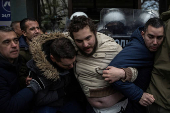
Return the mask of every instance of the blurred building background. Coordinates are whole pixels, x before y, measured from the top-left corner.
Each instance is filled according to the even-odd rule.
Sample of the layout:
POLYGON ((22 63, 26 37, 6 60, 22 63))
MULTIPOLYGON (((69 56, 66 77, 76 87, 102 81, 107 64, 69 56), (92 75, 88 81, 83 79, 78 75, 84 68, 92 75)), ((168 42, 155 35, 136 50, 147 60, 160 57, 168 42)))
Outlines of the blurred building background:
POLYGON ((36 18, 40 24, 40 25, 44 26, 47 30, 56 31, 62 31, 64 30, 67 23, 67 21, 74 12, 81 11, 85 13, 91 18, 92 18, 95 23, 99 23, 100 21, 100 12, 101 12, 103 8, 119 8, 140 9, 144 9, 144 10, 148 9, 152 9, 156 10, 160 13, 161 13, 167 10, 169 6, 170 2, 170 0, 0 0, 1 5, 0 3, 1 8, 0 13, 1 11, 0 25, 9 25, 11 21, 19 21, 23 19, 23 18, 30 17, 36 18))

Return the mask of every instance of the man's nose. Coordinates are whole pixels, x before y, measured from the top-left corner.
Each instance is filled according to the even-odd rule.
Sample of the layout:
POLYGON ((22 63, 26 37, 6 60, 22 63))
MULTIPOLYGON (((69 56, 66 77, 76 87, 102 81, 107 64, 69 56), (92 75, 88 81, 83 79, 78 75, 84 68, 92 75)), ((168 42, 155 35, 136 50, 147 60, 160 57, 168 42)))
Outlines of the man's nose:
POLYGON ((36 28, 35 31, 36 33, 40 33, 40 29, 36 28))
POLYGON ((83 44, 84 47, 88 47, 88 42, 86 41, 84 41, 83 44))
POLYGON ((73 68, 73 64, 72 64, 68 67, 73 68))
POLYGON ((16 43, 13 41, 12 40, 11 45, 12 47, 16 47, 18 43, 16 43))
POLYGON ((158 41, 156 40, 158 39, 154 39, 153 42, 154 45, 156 45, 158 41))

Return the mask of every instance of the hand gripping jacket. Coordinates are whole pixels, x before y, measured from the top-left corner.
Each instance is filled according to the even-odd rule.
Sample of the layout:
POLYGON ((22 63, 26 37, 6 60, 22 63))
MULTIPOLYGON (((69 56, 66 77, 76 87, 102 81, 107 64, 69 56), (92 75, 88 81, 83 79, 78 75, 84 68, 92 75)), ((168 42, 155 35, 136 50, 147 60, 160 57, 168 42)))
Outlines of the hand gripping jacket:
POLYGON ((102 97, 110 95, 114 93, 115 91, 108 82, 106 82, 102 76, 102 72, 104 68, 105 69, 111 61, 122 49, 122 47, 115 42, 113 38, 107 36, 101 33, 97 33, 97 40, 98 42, 96 51, 92 56, 88 57, 82 55, 82 54, 78 52, 76 63, 74 66, 76 78, 77 78, 84 92, 87 97, 102 97))

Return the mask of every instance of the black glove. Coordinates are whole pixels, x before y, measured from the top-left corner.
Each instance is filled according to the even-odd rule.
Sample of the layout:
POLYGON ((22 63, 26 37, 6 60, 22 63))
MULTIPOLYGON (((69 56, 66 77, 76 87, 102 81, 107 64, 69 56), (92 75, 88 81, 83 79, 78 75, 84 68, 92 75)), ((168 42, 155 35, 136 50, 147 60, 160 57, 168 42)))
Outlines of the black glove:
POLYGON ((30 77, 32 77, 32 80, 30 81, 30 85, 26 86, 32 88, 32 90, 36 93, 41 90, 44 89, 49 86, 54 82, 52 81, 47 79, 43 76, 37 76, 36 73, 35 73, 32 71, 30 71, 29 74, 30 77))

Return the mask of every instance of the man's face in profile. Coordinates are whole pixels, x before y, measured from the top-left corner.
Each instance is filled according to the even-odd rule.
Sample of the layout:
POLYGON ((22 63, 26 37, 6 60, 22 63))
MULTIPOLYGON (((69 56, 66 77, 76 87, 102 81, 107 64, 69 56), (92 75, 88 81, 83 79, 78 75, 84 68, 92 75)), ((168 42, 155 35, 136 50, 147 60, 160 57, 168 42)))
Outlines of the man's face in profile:
POLYGON ((20 26, 20 23, 19 22, 15 24, 17 25, 14 26, 14 30, 17 35, 17 37, 19 37, 23 34, 22 33, 20 26))

